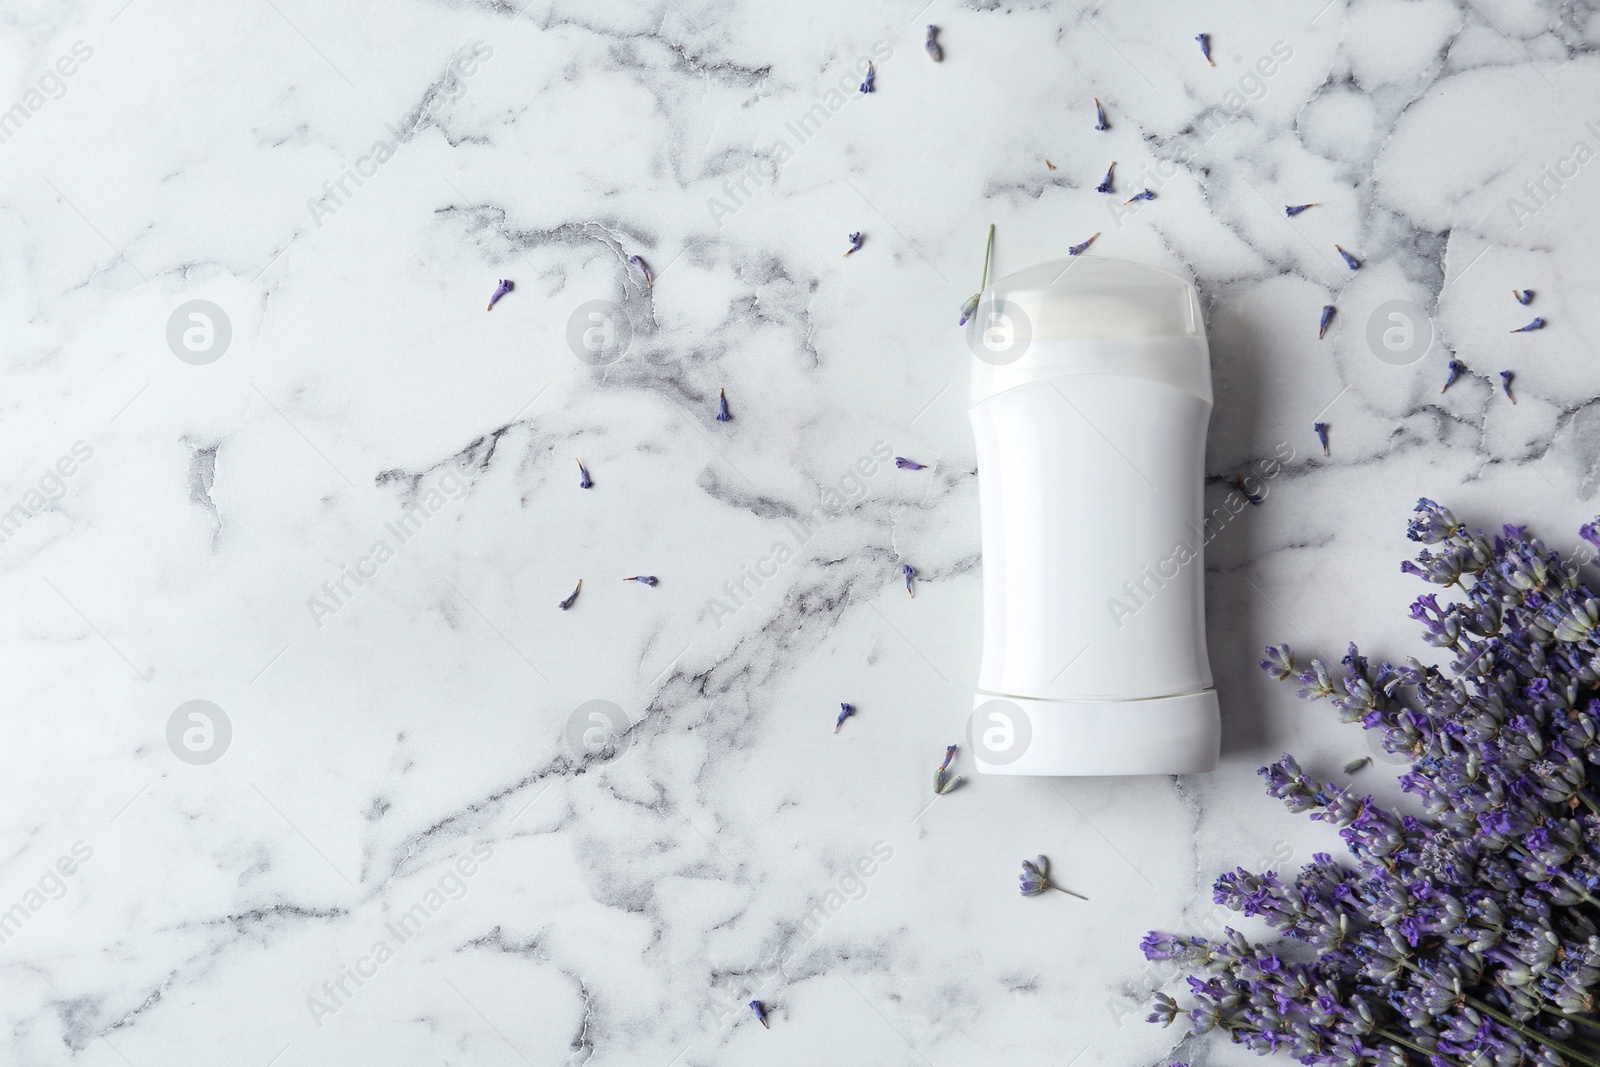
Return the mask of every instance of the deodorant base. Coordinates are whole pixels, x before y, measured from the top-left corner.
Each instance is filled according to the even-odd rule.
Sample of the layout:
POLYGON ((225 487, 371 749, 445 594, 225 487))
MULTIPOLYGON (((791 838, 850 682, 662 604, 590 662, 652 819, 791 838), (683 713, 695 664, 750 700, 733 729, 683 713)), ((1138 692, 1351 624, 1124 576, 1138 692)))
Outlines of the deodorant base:
POLYGON ((1213 770, 1220 754, 1220 714, 1216 691, 1208 689, 1176 696, 1124 701, 1069 701, 1036 699, 977 692, 967 737, 980 773, 1040 776, 1106 776, 1188 774, 1213 770))

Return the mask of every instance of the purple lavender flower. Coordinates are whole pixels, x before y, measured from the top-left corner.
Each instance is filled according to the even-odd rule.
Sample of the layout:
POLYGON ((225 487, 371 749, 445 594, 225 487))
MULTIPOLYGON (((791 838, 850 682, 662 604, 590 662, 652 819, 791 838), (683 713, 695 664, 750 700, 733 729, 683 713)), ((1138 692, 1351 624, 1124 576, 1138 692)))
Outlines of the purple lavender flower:
POLYGON ((1105 112, 1098 98, 1094 98, 1094 102, 1096 114, 1096 124, 1094 128, 1098 131, 1105 131, 1110 128, 1106 118, 1105 112))
POLYGON ((1294 217, 1313 207, 1320 206, 1316 202, 1296 205, 1286 205, 1284 210, 1286 217, 1294 217))
POLYGON ((1536 317, 1523 327, 1508 331, 1513 333, 1520 332, 1530 332, 1545 328, 1546 322, 1540 317, 1536 317))
POLYGON ((763 1003, 759 1000, 751 1000, 748 1005, 757 1019, 764 1028, 770 1029, 770 1024, 763 1003))
POLYGON ((497 302, 514 288, 514 282, 509 279, 500 279, 496 288, 489 299, 487 310, 491 311, 497 302))
POLYGON ((1125 203, 1125 205, 1138 201, 1149 201, 1155 199, 1156 194, 1147 188, 1131 196, 1125 203))
POLYGON ((622 578, 623 581, 632 581, 650 587, 655 587, 659 581, 656 576, 648 575, 639 575, 622 578))
POLYGON ((1327 305, 1322 308, 1319 324, 1319 330, 1318 334, 1319 340, 1324 338, 1330 323, 1335 313, 1336 308, 1332 305, 1327 305))
POLYGON ((576 601, 581 590, 582 580, 579 579, 575 588, 571 594, 566 598, 559 602, 559 606, 561 610, 565 611, 570 609, 576 601))
POLYGON ((958 325, 964 326, 975 313, 981 299, 981 293, 975 293, 966 300, 961 307, 960 316, 958 320, 958 325))
POLYGON ((716 417, 716 421, 723 422, 730 421, 731 417, 725 395, 725 390, 719 388, 719 394, 716 417))
POLYGON ((1516 399, 1512 391, 1512 383, 1515 377, 1514 371, 1504 370, 1498 373, 1502 381, 1502 388, 1505 396, 1515 405, 1516 399))
POLYGON ((841 709, 837 718, 834 733, 837 734, 846 719, 854 715, 854 709, 851 704, 841 702, 840 707, 841 709))
POLYGON ((917 470, 925 469, 926 465, 915 462, 904 457, 896 457, 895 458, 895 466, 900 469, 917 470))
POLYGON ((936 25, 930 24, 926 26, 925 50, 933 62, 942 62, 943 56, 942 48, 936 39, 939 29, 936 25))
POLYGON ((1324 422, 1315 422, 1313 427, 1314 431, 1322 446, 1325 456, 1329 456, 1328 424, 1324 422))
POLYGON ((958 746, 954 745, 948 745, 943 761, 934 775, 933 790, 936 795, 943 795, 953 791, 961 785, 964 779, 958 775, 951 777, 949 770, 958 746))
POLYGON ((863 234, 859 231, 849 233, 848 238, 849 246, 843 255, 847 257, 857 251, 861 249, 863 234))
POLYGON ((628 263, 639 271, 646 283, 647 287, 653 288, 653 278, 648 266, 640 256, 631 254, 628 258, 628 263))
POLYGON ((1116 165, 1116 161, 1112 161, 1101 183, 1096 186, 1096 191, 1105 194, 1113 192, 1114 169, 1116 165))
POLYGON ((1441 389, 1441 395, 1468 369, 1462 360, 1452 359, 1447 363, 1447 377, 1441 389))
POLYGON ((1357 270, 1362 266, 1361 261, 1340 246, 1336 244, 1335 248, 1346 265, 1352 271, 1357 270))
POLYGON ((1525 306, 1531 303, 1535 295, 1533 290, 1515 290, 1514 288, 1513 293, 1514 299, 1521 305, 1525 306))
POLYGON ((909 563, 902 565, 901 570, 908 595, 914 597, 914 582, 917 572, 909 563))
POLYGON ((859 87, 859 91, 864 94, 869 94, 875 92, 875 69, 869 60, 868 68, 863 81, 859 87))
POLYGON ((1048 874, 1049 870, 1049 860, 1042 854, 1031 861, 1027 860, 1021 861, 1022 872, 1019 876, 1021 894, 1025 897, 1038 896, 1048 889, 1054 889, 1082 899, 1088 899, 1080 894, 1064 888, 1050 881, 1048 874))
POLYGON ((1097 232, 1083 242, 1068 249, 1068 255, 1074 257, 1083 254, 1094 242, 1101 234, 1097 232))
POLYGON ((585 466, 581 460, 576 461, 580 471, 580 480, 579 484, 581 489, 588 489, 592 487, 593 483, 585 466))
POLYGON ((1196 35, 1195 39, 1199 46, 1202 54, 1209 66, 1216 66, 1211 56, 1210 39, 1209 33, 1201 33, 1196 35))

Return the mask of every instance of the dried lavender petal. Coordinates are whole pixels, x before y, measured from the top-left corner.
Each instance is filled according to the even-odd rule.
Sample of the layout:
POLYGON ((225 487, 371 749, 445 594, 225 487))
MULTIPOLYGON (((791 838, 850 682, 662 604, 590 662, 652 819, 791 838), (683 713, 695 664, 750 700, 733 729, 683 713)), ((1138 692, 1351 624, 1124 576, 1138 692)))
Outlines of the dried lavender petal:
POLYGON ((834 733, 838 733, 843 723, 846 719, 854 714, 854 709, 851 704, 842 702, 840 705, 841 710, 836 721, 834 733))
POLYGON ((581 590, 582 580, 579 579, 577 585, 571 594, 566 598, 559 602, 559 606, 561 610, 565 611, 571 608, 577 599, 581 590))
POLYGON ((1284 210, 1286 217, 1294 217, 1303 212, 1311 208, 1320 205, 1316 203, 1308 203, 1297 205, 1286 205, 1284 210))
POLYGON ((751 1000, 748 1005, 757 1019, 765 1028, 770 1029, 770 1024, 763 1003, 759 1000, 751 1000))
POLYGON ((1116 165, 1116 161, 1112 161, 1108 168, 1105 176, 1100 184, 1096 186, 1096 191, 1100 193, 1110 193, 1113 191, 1114 169, 1116 165))
POLYGON ((581 460, 576 461, 580 471, 580 489, 588 489, 592 487, 593 483, 585 466, 581 460))
POLYGON ((903 564, 901 570, 908 595, 914 597, 914 582, 917 572, 910 564, 903 564))
POLYGON ((1106 116, 1105 112, 1098 98, 1094 99, 1096 115, 1096 124, 1094 128, 1098 131, 1105 131, 1110 128, 1106 116))
POLYGON ((1499 373, 1502 383, 1504 395, 1515 405, 1516 399, 1512 392, 1512 383, 1515 377, 1514 371, 1504 370, 1499 373))
POLYGON ((921 470, 926 468, 926 465, 915 462, 904 457, 897 457, 895 459, 895 464, 897 468, 911 470, 921 470))
POLYGON ((649 587, 655 587, 658 583, 658 577, 650 575, 639 575, 635 576, 626 577, 622 580, 636 582, 649 587))
POLYGON ((1530 332, 1544 328, 1547 322, 1540 317, 1536 317, 1525 326, 1509 332, 1530 332))
POLYGON ((1521 305, 1525 306, 1531 303, 1535 295, 1533 290, 1517 290, 1513 290, 1514 299, 1521 305))
POLYGON ((843 255, 847 257, 861 248, 862 242, 862 234, 859 230, 848 235, 849 246, 843 255))
POLYGON ((509 279, 500 279, 496 288, 492 294, 486 309, 492 311, 493 307, 500 299, 514 288, 514 282, 509 279))
POLYGON ((1458 359, 1451 359, 1447 365, 1447 377, 1441 389, 1441 393, 1445 392, 1467 369, 1466 365, 1458 359))
POLYGON ((1330 323, 1335 313, 1335 306, 1331 305, 1323 306, 1320 318, 1318 334, 1319 340, 1324 338, 1330 323))
POLYGON ((1320 442, 1325 456, 1329 456, 1328 424, 1324 422, 1315 422, 1313 427, 1314 431, 1320 442))
POLYGON ((725 391, 719 388, 719 394, 716 418, 716 421, 723 422, 729 421, 731 417, 725 395, 725 391))
POLYGON ((874 93, 875 89, 875 69, 869 60, 868 68, 863 81, 859 87, 859 91, 864 94, 874 93))
POLYGON ((926 27, 925 49, 930 58, 935 62, 941 62, 943 58, 942 48, 936 39, 939 29, 936 25, 930 24, 926 27))
POLYGON ((1126 201, 1125 204, 1130 204, 1136 201, 1149 201, 1155 199, 1156 194, 1149 189, 1145 189, 1135 194, 1126 201))
POLYGON ((1196 35, 1195 40, 1199 45, 1202 54, 1209 66, 1216 66, 1211 56, 1210 37, 1209 33, 1201 33, 1196 35))
POLYGON ((1349 269, 1353 271, 1361 267, 1361 261, 1338 245, 1334 246, 1349 269))
POLYGON ((974 294, 963 303, 959 320, 958 325, 965 325, 975 312, 981 299, 981 294, 974 294))
POLYGON ((630 255, 628 258, 628 263, 639 270, 648 288, 653 288, 653 277, 647 265, 641 257, 637 255, 630 255))
POLYGON ((1370 757, 1360 757, 1347 762, 1343 767, 1343 773, 1347 774, 1354 774, 1369 765, 1372 761, 1370 757))
POLYGON ((1074 257, 1083 254, 1094 242, 1101 234, 1097 232, 1080 244, 1073 246, 1068 249, 1068 255, 1074 257))

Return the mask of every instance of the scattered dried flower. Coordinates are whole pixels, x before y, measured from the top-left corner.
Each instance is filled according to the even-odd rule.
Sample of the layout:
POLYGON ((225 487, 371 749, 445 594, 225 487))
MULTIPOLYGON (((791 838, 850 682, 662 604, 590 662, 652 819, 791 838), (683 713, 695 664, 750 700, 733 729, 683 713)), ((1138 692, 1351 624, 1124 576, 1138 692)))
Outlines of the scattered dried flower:
POLYGON ((1210 37, 1209 33, 1200 33, 1194 38, 1200 47, 1201 52, 1209 66, 1216 66, 1211 56, 1210 37))
POLYGON ((914 597, 914 582, 917 572, 910 564, 902 564, 901 570, 908 595, 914 597))
POLYGON ((1088 898, 1059 886, 1048 879, 1049 863, 1045 856, 1041 855, 1032 861, 1024 860, 1021 865, 1023 869, 1019 877, 1021 895, 1029 897, 1040 895, 1047 889, 1054 889, 1084 900, 1088 898))
POLYGON ((648 287, 653 288, 653 277, 647 265, 641 257, 637 255, 630 255, 628 258, 628 263, 637 269, 641 274, 648 287))
POLYGON ((572 593, 566 598, 559 602, 559 606, 561 610, 565 611, 571 608, 577 599, 581 590, 582 580, 579 579, 577 585, 572 593))
POLYGON ((658 583, 658 577, 650 575, 639 575, 637 576, 624 577, 623 581, 633 581, 649 587, 655 587, 658 583))
POLYGON ((1317 202, 1297 205, 1286 205, 1284 210, 1286 217, 1294 217, 1313 207, 1320 206, 1317 202))
POLYGON ((1096 191, 1100 193, 1110 193, 1113 191, 1114 169, 1116 165, 1116 161, 1112 161, 1101 183, 1096 187, 1096 191))
POLYGON ((1331 305, 1323 306, 1320 318, 1318 336, 1320 340, 1324 338, 1330 323, 1335 313, 1335 306, 1331 305))
POLYGON ((1338 245, 1334 246, 1349 269, 1353 271, 1361 267, 1361 261, 1338 245))
POLYGON ((925 49, 930 58, 935 62, 941 62, 943 58, 942 48, 936 39, 939 29, 936 25, 930 24, 926 26, 925 49))
POLYGON ((958 325, 963 327, 972 316, 981 300, 982 291, 987 286, 987 276, 990 264, 995 233, 995 225, 991 223, 988 231, 984 264, 979 293, 974 294, 963 303, 958 325))
POLYGON ((1370 757, 1360 757, 1347 762, 1343 767, 1343 773, 1347 774, 1354 774, 1368 766, 1372 761, 1370 757))
POLYGON ((1540 317, 1535 317, 1525 326, 1509 332, 1530 332, 1544 328, 1547 322, 1540 317))
POLYGON ((867 71, 863 81, 859 87, 859 91, 864 94, 874 93, 875 89, 875 69, 869 60, 867 71))
POLYGON ((1441 393, 1445 392, 1467 369, 1466 365, 1458 359, 1451 359, 1447 365, 1447 378, 1441 389, 1441 393))
POLYGON ((898 469, 919 470, 925 469, 926 465, 915 462, 904 457, 897 457, 895 459, 895 464, 898 469))
POLYGON ((1096 124, 1094 128, 1098 131, 1105 131, 1110 128, 1106 118, 1105 112, 1098 98, 1094 98, 1096 114, 1096 124))
POLYGON ((588 489, 592 487, 593 483, 585 466, 581 460, 576 461, 580 471, 580 489, 588 489))
POLYGON ((730 421, 731 417, 725 395, 725 390, 719 388, 719 394, 716 418, 716 421, 723 422, 730 421))
POLYGON ((854 714, 854 709, 852 705, 848 703, 841 702, 840 706, 841 710, 836 721, 834 733, 837 734, 842 726, 843 722, 854 714))
POLYGON ((963 780, 959 775, 951 777, 949 769, 958 747, 953 744, 948 746, 943 762, 937 770, 934 777, 933 790, 936 795, 944 795, 954 790, 962 784, 963 780))
POLYGON ((1513 290, 1514 297, 1519 304, 1525 306, 1531 303, 1534 297, 1534 291, 1525 289, 1519 290, 1513 290))
POLYGON ((1074 257, 1083 254, 1101 234, 1097 232, 1080 244, 1073 246, 1068 249, 1068 255, 1074 257))
POLYGON ((763 1004, 760 1000, 752 1000, 748 1005, 757 1019, 765 1028, 770 1029, 770 1025, 763 1004))
POLYGON ((1135 194, 1126 201, 1125 204, 1130 204, 1136 201, 1149 201, 1155 199, 1156 194, 1149 189, 1145 189, 1135 194))
POLYGON ((1514 405, 1516 403, 1516 399, 1512 392, 1512 383, 1515 377, 1514 372, 1509 370, 1502 370, 1499 375, 1502 381, 1502 388, 1505 395, 1514 405))
POLYGON ((859 230, 848 235, 849 246, 843 255, 847 257, 860 249, 862 244, 862 234, 859 230))
POLYGON ((486 309, 492 311, 493 307, 500 299, 514 288, 514 282, 509 279, 500 279, 496 288, 492 294, 486 309))
POLYGON ((1322 446, 1325 456, 1329 456, 1328 424, 1324 422, 1315 422, 1313 427, 1314 431, 1322 446))

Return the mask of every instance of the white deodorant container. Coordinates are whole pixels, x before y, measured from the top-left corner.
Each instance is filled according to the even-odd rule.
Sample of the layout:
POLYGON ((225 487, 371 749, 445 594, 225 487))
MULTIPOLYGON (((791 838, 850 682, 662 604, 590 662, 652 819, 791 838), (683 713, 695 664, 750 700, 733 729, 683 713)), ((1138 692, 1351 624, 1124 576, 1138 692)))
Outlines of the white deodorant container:
POLYGON ((1042 263, 997 281, 985 291, 967 330, 972 362, 970 417, 976 441, 982 536, 984 641, 968 741, 982 773, 1048 776, 1178 774, 1210 770, 1219 758, 1220 720, 1205 639, 1203 475, 1207 428, 1213 402, 1209 354, 1195 289, 1183 278, 1134 262, 1084 256, 1042 263))

